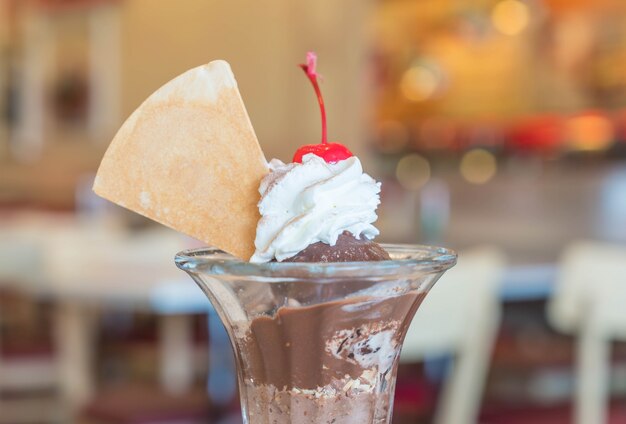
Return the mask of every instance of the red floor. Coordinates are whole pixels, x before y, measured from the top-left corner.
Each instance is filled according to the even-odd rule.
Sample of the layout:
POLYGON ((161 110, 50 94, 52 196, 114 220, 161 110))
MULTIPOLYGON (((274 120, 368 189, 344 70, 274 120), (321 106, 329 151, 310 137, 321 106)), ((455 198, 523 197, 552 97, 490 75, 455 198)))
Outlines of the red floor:
MULTIPOLYGON (((570 424, 573 422, 571 405, 563 405, 554 407, 536 407, 532 409, 508 410, 485 412, 481 415, 480 424, 487 424, 570 424)), ((622 402, 612 404, 610 411, 610 417, 607 424, 626 424, 626 405, 622 402)))

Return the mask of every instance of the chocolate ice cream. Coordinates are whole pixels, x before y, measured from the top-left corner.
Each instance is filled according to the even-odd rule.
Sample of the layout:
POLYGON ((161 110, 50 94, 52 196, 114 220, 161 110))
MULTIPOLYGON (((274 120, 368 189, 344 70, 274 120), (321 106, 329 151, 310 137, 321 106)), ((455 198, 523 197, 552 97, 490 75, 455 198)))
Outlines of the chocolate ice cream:
POLYGON ((284 262, 342 262, 365 261, 373 261, 390 260, 389 254, 379 244, 364 237, 358 239, 348 232, 343 232, 338 238, 336 244, 332 246, 322 242, 317 242, 312 244, 294 256, 284 260, 284 262))

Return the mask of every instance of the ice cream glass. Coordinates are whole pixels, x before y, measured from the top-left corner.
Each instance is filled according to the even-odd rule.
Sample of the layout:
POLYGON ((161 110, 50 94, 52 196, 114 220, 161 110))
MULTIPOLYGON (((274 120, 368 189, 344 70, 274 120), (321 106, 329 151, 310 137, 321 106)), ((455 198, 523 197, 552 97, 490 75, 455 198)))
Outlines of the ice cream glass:
POLYGON ((243 419, 244 424, 279 424, 283 423, 348 424, 390 423, 398 359, 404 338, 415 312, 428 292, 445 271, 456 263, 456 253, 443 248, 412 245, 382 245, 390 254, 391 260, 375 262, 313 263, 287 263, 283 262, 251 263, 237 259, 216 249, 199 249, 182 252, 176 256, 176 264, 193 278, 214 305, 229 335, 235 353, 243 419))

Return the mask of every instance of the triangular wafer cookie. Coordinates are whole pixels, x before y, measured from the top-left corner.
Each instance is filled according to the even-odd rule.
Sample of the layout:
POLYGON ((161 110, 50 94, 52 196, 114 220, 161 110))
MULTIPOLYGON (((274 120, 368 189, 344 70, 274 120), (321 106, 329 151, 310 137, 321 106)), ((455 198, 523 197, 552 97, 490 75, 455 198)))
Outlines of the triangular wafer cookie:
POLYGON ((254 241, 259 214, 257 204, 259 198, 258 187, 268 168, 238 90, 236 82, 228 64, 222 60, 213 62, 190 70, 167 83, 149 97, 126 121, 116 135, 103 158, 94 183, 94 190, 97 194, 122 206, 241 258, 248 260, 254 251, 254 241))

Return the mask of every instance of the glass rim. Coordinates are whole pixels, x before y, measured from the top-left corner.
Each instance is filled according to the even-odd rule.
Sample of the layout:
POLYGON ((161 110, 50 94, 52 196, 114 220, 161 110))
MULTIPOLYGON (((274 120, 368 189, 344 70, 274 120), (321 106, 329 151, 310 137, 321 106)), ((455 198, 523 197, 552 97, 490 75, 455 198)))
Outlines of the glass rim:
POLYGON ((393 259, 382 261, 363 261, 324 263, 278 262, 253 263, 242 260, 213 247, 204 247, 185 250, 176 254, 175 261, 177 267, 191 273, 195 272, 213 275, 239 277, 252 277, 265 278, 269 281, 291 279, 324 279, 361 278, 372 279, 394 275, 426 274, 445 271, 456 264, 457 254, 454 250, 446 248, 433 246, 406 244, 381 244, 393 259))

